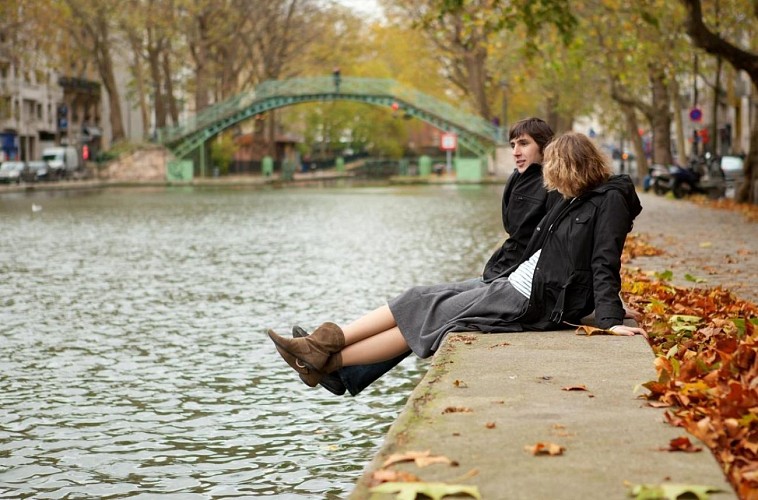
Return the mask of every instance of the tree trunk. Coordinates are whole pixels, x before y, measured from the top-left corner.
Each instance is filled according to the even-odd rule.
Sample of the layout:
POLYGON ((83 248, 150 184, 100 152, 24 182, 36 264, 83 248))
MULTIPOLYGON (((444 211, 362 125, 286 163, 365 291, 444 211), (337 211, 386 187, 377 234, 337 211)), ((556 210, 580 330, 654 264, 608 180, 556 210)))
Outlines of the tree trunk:
POLYGON ((751 124, 751 129, 749 151, 744 163, 744 179, 736 194, 736 198, 738 202, 758 203, 758 199, 756 199, 756 187, 758 184, 758 169, 755 168, 758 163, 758 124, 755 118, 751 124))
POLYGON ((672 79, 670 86, 671 95, 674 111, 674 118, 676 138, 677 162, 678 165, 683 166, 687 163, 687 154, 683 120, 682 117, 682 109, 679 91, 679 86, 676 79, 672 79))
POLYGON ((133 71, 136 85, 137 97, 139 107, 143 133, 141 138, 146 139, 149 137, 150 121, 148 111, 144 80, 144 75, 140 45, 139 41, 134 37, 130 35, 130 40, 133 52, 134 60, 134 67, 133 71))
POLYGON ((665 79, 666 77, 661 68, 651 66, 650 71, 650 80, 652 88, 652 112, 646 116, 651 124, 653 135, 653 162, 665 165, 673 164, 673 160, 671 152, 671 113, 669 107, 669 94, 665 79))
POLYGON ((721 78, 722 58, 717 55, 716 60, 717 64, 715 77, 714 92, 712 104, 712 120, 710 134, 710 151, 715 155, 719 154, 718 114, 721 89, 721 78))
POLYGON ((108 96, 110 111, 110 122, 112 134, 112 142, 117 142, 125 139, 125 134, 120 103, 119 94, 113 69, 113 64, 110 52, 110 48, 107 44, 109 37, 109 33, 106 20, 99 16, 97 20, 98 26, 98 32, 100 36, 96 45, 97 63, 98 71, 102 80, 108 96))
POLYGON ((641 184, 644 177, 648 174, 649 169, 641 138, 638 132, 639 126, 635 110, 632 106, 622 104, 621 108, 625 118, 628 133, 635 153, 637 169, 637 184, 641 184))
POLYGON ((156 129, 160 129, 166 126, 166 110, 162 88, 163 79, 161 73, 160 57, 161 53, 160 43, 153 45, 150 41, 147 48, 148 56, 148 61, 153 88, 155 120, 156 129))
POLYGON ((179 110, 174 91, 170 59, 170 50, 171 48, 170 43, 167 43, 163 55, 163 72, 165 91, 165 96, 167 103, 170 116, 173 124, 177 125, 179 121, 179 110))
POLYGON ((478 49, 466 51, 464 57, 464 62, 468 78, 469 90, 473 98, 477 113, 483 118, 488 121, 492 119, 491 111, 487 97, 486 87, 487 81, 486 61, 487 57, 486 49, 482 47, 476 48, 478 49))

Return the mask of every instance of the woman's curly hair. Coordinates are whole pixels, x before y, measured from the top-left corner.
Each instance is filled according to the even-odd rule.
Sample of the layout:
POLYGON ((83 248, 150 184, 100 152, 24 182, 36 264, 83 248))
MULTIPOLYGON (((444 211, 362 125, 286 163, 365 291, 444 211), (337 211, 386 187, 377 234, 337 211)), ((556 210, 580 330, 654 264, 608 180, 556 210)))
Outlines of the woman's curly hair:
POLYGON ((606 182, 612 174, 608 159, 593 142, 584 134, 573 132, 568 132, 553 139, 546 147, 543 164, 544 183, 548 190, 557 190, 566 198, 576 197, 606 182))

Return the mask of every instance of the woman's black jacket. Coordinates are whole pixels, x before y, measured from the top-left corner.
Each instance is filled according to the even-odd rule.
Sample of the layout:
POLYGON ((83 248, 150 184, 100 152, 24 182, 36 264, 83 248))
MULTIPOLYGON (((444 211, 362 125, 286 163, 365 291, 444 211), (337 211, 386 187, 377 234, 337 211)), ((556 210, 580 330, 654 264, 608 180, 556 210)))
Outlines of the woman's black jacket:
POLYGON ((631 229, 633 220, 643 210, 631 179, 625 175, 615 175, 599 187, 571 200, 564 200, 554 206, 537 227, 521 260, 526 260, 538 250, 542 249, 534 274, 528 310, 519 320, 526 329, 547 330, 556 328, 563 322, 575 323, 594 310, 597 326, 606 329, 623 323, 625 312, 619 295, 621 287, 620 269, 622 252, 626 236, 631 229))
POLYGON ((503 225, 508 237, 501 247, 494 252, 485 266, 482 277, 485 282, 490 282, 521 261, 525 249, 539 222, 543 218, 550 208, 561 200, 561 196, 556 192, 548 193, 543 183, 542 165, 533 162, 522 174, 515 170, 507 181, 502 200, 502 215, 503 225))

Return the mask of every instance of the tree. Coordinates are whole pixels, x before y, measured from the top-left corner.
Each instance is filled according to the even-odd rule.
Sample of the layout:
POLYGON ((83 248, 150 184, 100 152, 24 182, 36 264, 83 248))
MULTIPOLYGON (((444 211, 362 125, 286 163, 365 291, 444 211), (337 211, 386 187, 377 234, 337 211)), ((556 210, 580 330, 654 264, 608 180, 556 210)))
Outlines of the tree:
POLYGON ((535 54, 534 49, 546 27, 555 27, 566 44, 570 40, 576 21, 570 11, 568 1, 562 0, 393 0, 389 2, 401 13, 395 19, 409 18, 415 25, 423 30, 439 50, 438 60, 444 69, 444 75, 464 96, 468 97, 476 113, 488 120, 492 118, 495 103, 503 104, 510 77, 503 69, 491 63, 497 48, 516 46, 526 45, 526 56, 535 54), (515 33, 510 40, 503 47, 502 36, 515 33))
MULTIPOLYGON (((695 44, 711 54, 722 57, 738 70, 745 71, 751 79, 754 89, 758 88, 758 53, 742 48, 735 43, 730 42, 709 28, 704 21, 702 4, 700 0, 680 0, 681 4, 685 6, 687 12, 686 23, 686 31, 695 44)), ((737 194, 738 201, 756 203, 756 195, 754 187, 758 181, 758 122, 754 120, 751 127, 749 151, 745 163, 745 181, 737 194)), ((755 28, 755 23, 758 18, 758 3, 752 2, 752 16, 744 9, 745 24, 752 20, 752 27, 755 28)))
POLYGON ((97 70, 107 94, 110 112, 110 121, 113 143, 124 139, 125 135, 118 89, 114 72, 113 53, 116 34, 116 25, 122 12, 123 4, 118 0, 65 0, 65 5, 69 11, 63 11, 63 18, 69 21, 61 21, 62 25, 68 28, 67 32, 78 48, 81 53, 91 58, 97 70))

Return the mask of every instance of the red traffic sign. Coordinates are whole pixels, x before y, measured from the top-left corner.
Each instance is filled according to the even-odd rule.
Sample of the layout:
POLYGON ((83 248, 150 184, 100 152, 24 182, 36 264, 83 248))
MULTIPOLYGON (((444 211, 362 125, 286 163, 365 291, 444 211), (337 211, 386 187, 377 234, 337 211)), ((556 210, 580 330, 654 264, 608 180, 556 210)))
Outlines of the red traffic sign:
POLYGON ((689 115, 690 120, 694 122, 700 122, 702 119, 702 110, 699 108, 695 107, 690 110, 689 115))
POLYGON ((444 151, 451 151, 457 149, 457 134, 449 132, 447 132, 440 135, 440 149, 444 151))

